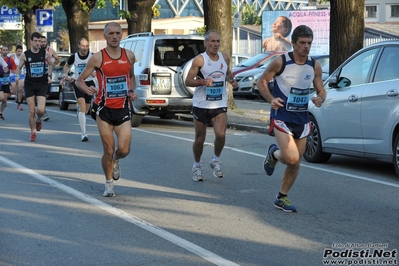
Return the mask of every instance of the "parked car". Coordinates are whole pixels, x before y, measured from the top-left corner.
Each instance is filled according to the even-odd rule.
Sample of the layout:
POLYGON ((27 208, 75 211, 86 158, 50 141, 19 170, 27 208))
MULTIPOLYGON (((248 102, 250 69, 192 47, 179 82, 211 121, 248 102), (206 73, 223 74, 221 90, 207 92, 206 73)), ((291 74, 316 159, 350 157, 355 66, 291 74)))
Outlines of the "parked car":
POLYGON ((399 176, 399 69, 396 65, 399 61, 399 40, 394 41, 382 42, 365 47, 353 55, 334 71, 324 84, 327 94, 325 102, 320 109, 310 102, 309 108, 312 132, 308 137, 304 157, 308 162, 317 163, 323 163, 328 161, 332 154, 346 155, 385 161, 392 163, 397 175, 399 176))
POLYGON ((282 54, 282 52, 263 52, 265 53, 261 53, 237 65, 232 68, 232 72, 234 76, 244 71, 248 70, 253 69, 263 64, 270 56, 274 56, 276 54, 282 54))
POLYGON ((132 34, 121 41, 121 47, 134 51, 137 61, 134 66, 137 86, 135 91, 138 95, 138 99, 132 102, 132 113, 131 126, 136 127, 141 124, 143 116, 148 115, 158 116, 163 119, 172 119, 176 113, 190 113, 192 108, 192 98, 195 88, 186 86, 185 79, 192 63, 192 59, 197 55, 205 51, 203 37, 198 35, 154 35, 150 32, 132 34))
POLYGON ((47 99, 59 99, 59 94, 61 87, 60 82, 61 80, 64 76, 63 68, 69 57, 70 57, 71 53, 57 53, 60 59, 60 62, 55 66, 53 66, 52 78, 52 82, 51 84, 49 98, 47 99))
POLYGON ((252 56, 241 54, 233 54, 232 56, 230 65, 233 66, 235 66, 242 63, 251 57, 252 56))
MULTIPOLYGON (((321 65, 322 69, 322 76, 323 82, 327 77, 323 72, 326 66, 327 66, 327 70, 328 72, 329 59, 329 55, 313 55, 315 56, 311 56, 321 65)), ((260 94, 259 90, 257 86, 257 81, 260 76, 263 72, 259 74, 258 74, 254 77, 252 86, 252 90, 251 90, 254 97, 261 97, 263 98, 260 94)), ((271 92, 273 92, 272 91, 274 87, 274 81, 272 78, 268 84, 268 86, 271 92)))
MULTIPOLYGON (((69 106, 69 104, 76 104, 77 102, 75 93, 74 88, 74 82, 75 82, 72 78, 71 80, 62 82, 60 87, 59 98, 59 109, 62 110, 67 110, 69 106)), ((73 64, 70 68, 68 75, 73 78, 75 69, 74 65, 73 64)))
POLYGON ((256 98, 257 96, 252 93, 253 81, 259 77, 262 74, 269 63, 276 58, 279 54, 274 54, 270 56, 261 64, 261 65, 255 68, 238 73, 234 78, 237 82, 238 85, 237 88, 233 88, 233 96, 243 96, 249 98, 256 98))

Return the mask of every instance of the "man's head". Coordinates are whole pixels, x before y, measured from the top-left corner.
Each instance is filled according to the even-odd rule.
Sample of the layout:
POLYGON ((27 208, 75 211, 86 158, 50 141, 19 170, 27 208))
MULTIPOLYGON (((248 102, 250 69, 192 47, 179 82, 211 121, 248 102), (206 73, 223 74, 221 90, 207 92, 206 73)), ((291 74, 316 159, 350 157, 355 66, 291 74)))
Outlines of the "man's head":
POLYGON ((40 49, 41 41, 41 34, 37 32, 33 32, 31 35, 31 44, 33 49, 40 49))
POLYGON ((17 45, 16 48, 16 52, 15 52, 18 57, 22 54, 23 48, 21 45, 17 45))
POLYGON ((78 45, 79 49, 79 53, 84 56, 85 54, 86 56, 89 50, 89 43, 86 38, 81 38, 78 45))
POLYGON ((204 39, 205 39, 204 41, 206 49, 206 51, 210 53, 211 54, 217 54, 218 51, 220 46, 220 35, 214 30, 210 30, 205 34, 204 39))
POLYGON ((105 25, 104 32, 104 39, 106 39, 107 45, 114 48, 119 47, 120 41, 122 37, 122 30, 121 25, 115 22, 110 22, 105 25))
POLYGON ((7 46, 2 46, 1 54, 3 57, 7 57, 9 50, 7 46))
POLYGON ((292 41, 291 41, 293 48, 294 52, 302 56, 306 56, 309 54, 311 46, 313 39, 313 32, 308 26, 304 25, 300 25, 294 29, 292 36, 292 41))
POLYGON ((311 38, 313 41, 313 32, 308 26, 304 25, 298 25, 294 30, 291 38, 293 43, 296 43, 300 37, 307 38, 311 38))
POLYGON ((45 49, 47 46, 47 40, 46 36, 41 36, 41 41, 40 39, 41 44, 41 48, 45 49))

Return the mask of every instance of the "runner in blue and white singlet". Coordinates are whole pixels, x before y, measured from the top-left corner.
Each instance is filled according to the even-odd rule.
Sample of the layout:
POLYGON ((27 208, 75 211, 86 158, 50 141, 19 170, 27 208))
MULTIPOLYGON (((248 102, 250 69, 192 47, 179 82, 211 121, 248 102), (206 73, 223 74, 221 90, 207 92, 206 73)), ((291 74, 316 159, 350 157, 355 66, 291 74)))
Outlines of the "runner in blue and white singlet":
POLYGON ((310 89, 314 78, 314 60, 309 55, 305 63, 300 65, 295 63, 292 52, 290 52, 285 54, 281 55, 283 62, 283 66, 281 70, 274 78, 274 88, 272 94, 274 98, 280 97, 284 103, 284 107, 271 112, 271 118, 277 120, 299 124, 305 124, 309 122, 308 106, 310 89))
POLYGON ((313 32, 307 25, 300 25, 294 29, 291 42, 293 47, 293 51, 276 58, 269 64, 262 75, 258 80, 257 85, 261 94, 271 106, 270 115, 270 121, 269 134, 275 136, 276 144, 270 144, 267 150, 266 158, 264 159, 263 166, 265 173, 269 176, 273 174, 276 165, 279 161, 286 165, 279 191, 274 200, 274 206, 286 212, 297 212, 296 208, 288 198, 288 193, 292 187, 298 175, 302 156, 305 152, 307 137, 311 131, 311 125, 308 110, 308 105, 310 101, 317 107, 321 107, 326 98, 326 92, 323 86, 321 65, 309 56, 313 38, 313 32), (269 89, 268 84, 274 77, 274 88, 272 94, 269 89), (312 82, 316 95, 310 98, 310 87, 312 87, 312 82))

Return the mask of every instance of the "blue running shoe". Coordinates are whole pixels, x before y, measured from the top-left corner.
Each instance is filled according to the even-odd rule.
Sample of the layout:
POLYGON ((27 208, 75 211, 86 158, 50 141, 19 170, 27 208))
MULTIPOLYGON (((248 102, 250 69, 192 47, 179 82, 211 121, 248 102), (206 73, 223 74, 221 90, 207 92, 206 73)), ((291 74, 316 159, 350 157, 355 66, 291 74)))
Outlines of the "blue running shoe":
POLYGON ((288 197, 285 197, 278 199, 276 195, 276 198, 274 202, 274 206, 279 209, 283 210, 285 212, 297 212, 296 207, 292 205, 290 199, 289 201, 288 197))
POLYGON ((277 145, 273 144, 272 144, 268 147, 268 151, 265 159, 263 163, 263 167, 266 174, 270 176, 273 174, 275 167, 278 161, 279 160, 274 159, 272 154, 273 154, 274 151, 278 150, 278 149, 277 145))

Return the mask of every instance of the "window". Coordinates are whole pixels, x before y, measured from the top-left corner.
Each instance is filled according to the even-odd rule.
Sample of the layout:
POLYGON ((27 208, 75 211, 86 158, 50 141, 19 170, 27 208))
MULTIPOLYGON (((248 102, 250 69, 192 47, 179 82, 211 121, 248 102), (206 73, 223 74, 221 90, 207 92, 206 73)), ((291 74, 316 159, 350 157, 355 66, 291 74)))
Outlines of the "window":
POLYGON ((377 16, 377 6, 366 6, 366 12, 365 17, 368 18, 376 18, 377 16))
POLYGON ((204 45, 202 40, 186 39, 178 39, 180 40, 172 39, 160 39, 156 41, 155 45, 154 60, 154 64, 159 65, 176 66, 180 66, 200 53, 202 53, 205 49, 204 45))
POLYGON ((395 18, 399 18, 399 5, 391 5, 391 17, 395 18))
POLYGON ((358 55, 350 61, 341 69, 341 73, 339 75, 339 79, 345 78, 350 82, 345 82, 339 85, 341 87, 351 86, 363 84, 367 83, 369 72, 370 72, 370 68, 375 57, 379 49, 372 49, 364 52, 358 55))
POLYGON ((397 47, 388 47, 384 49, 384 50, 378 64, 374 80, 376 82, 381 81, 385 81, 399 78, 399 69, 397 66, 399 59, 399 48, 397 47))

